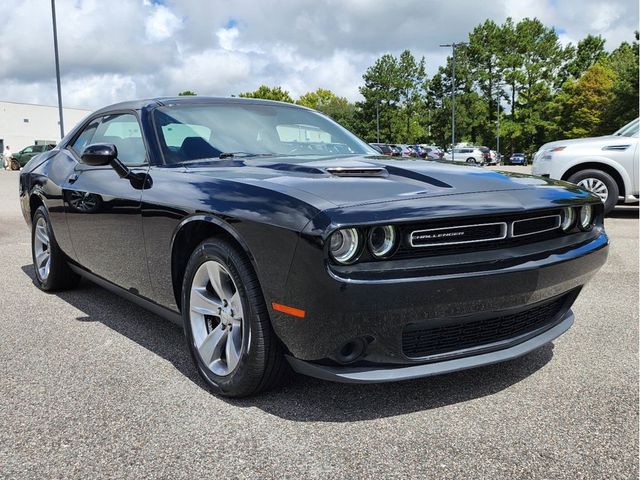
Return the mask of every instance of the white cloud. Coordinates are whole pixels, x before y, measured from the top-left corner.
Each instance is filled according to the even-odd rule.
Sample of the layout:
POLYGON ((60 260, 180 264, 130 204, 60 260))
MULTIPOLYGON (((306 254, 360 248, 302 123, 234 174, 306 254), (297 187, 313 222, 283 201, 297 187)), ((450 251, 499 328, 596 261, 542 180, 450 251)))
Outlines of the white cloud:
MULTIPOLYGON (((488 17, 501 24, 509 14, 515 18, 536 17, 558 29, 562 43, 575 42, 589 33, 603 35, 610 50, 624 40, 630 41, 638 22, 638 6, 636 0, 608 0, 605 6, 600 0, 502 0, 441 2, 437 0, 372 1, 366 0, 193 0, 154 1, 148 0, 56 0, 64 102, 68 106, 94 108, 110 103, 132 98, 174 95, 185 89, 194 90, 200 94, 228 95, 254 89, 261 84, 281 85, 296 96, 319 87, 328 88, 352 100, 359 98, 358 87, 365 69, 383 52, 398 53, 407 47, 419 56, 426 56, 428 73, 432 74, 445 60, 449 52, 437 46, 441 43, 465 40, 470 30, 488 17)), ((4 28, 0 30, 0 99, 56 104, 50 9, 43 0, 4 0, 0 5, 4 28)))
POLYGON ((164 40, 172 36, 182 25, 182 21, 166 7, 162 5, 159 5, 152 7, 154 11, 145 23, 145 29, 147 37, 151 40, 156 41, 164 40))
POLYGON ((239 36, 239 30, 236 28, 223 28, 218 30, 216 34, 221 48, 228 50, 233 50, 234 40, 239 36))

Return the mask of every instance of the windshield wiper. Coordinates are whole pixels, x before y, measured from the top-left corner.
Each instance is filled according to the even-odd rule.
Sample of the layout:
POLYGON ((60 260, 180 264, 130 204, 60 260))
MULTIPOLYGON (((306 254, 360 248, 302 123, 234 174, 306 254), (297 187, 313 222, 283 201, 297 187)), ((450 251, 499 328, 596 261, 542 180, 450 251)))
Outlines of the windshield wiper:
POLYGON ((219 155, 219 159, 239 157, 264 157, 277 156, 277 154, 271 153, 259 153, 237 152, 224 152, 219 155))

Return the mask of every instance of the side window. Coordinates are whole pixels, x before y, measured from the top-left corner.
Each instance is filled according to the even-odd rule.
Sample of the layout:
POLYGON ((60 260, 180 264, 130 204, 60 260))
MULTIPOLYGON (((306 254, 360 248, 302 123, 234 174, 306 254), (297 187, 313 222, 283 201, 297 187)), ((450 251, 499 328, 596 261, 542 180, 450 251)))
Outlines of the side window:
POLYGON ((21 152, 24 153, 33 153, 33 149, 32 147, 28 147, 26 148, 21 152))
POLYGON ((80 157, 83 151, 86 146, 90 144, 93 137, 99 124, 100 120, 96 119, 89 124, 85 128, 80 135, 76 138, 71 147, 80 157))
POLYGON ((138 166, 146 163, 146 153, 140 127, 136 117, 132 114, 117 114, 103 117, 92 138, 91 143, 97 143, 112 144, 116 146, 118 153, 118 159, 124 164, 128 166, 138 166))

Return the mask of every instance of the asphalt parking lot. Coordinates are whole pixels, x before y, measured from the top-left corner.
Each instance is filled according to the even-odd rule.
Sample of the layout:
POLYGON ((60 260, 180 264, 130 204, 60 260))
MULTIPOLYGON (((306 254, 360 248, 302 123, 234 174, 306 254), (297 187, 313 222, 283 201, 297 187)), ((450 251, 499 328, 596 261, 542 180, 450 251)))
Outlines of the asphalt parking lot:
POLYGON ((410 382, 378 385, 334 384, 297 376, 285 387, 252 399, 226 400, 209 395, 193 368, 178 327, 86 281, 77 290, 56 294, 44 294, 33 285, 29 233, 20 214, 17 196, 17 172, 0 171, 0 279, 2 286, 0 313, 0 478, 391 478, 638 478, 638 207, 621 207, 605 222, 612 241, 609 260, 575 303, 576 325, 560 339, 520 359, 489 367, 410 382))

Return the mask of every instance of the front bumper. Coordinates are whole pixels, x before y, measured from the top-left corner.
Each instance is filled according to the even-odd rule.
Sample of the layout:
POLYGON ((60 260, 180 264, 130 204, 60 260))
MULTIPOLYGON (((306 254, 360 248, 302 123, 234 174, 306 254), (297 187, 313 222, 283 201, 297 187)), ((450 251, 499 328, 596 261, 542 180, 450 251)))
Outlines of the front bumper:
POLYGON ((532 163, 532 175, 539 176, 549 176, 551 171, 551 160, 544 158, 538 154, 536 154, 536 157, 532 163))
POLYGON ((573 311, 569 310, 562 318, 560 322, 548 330, 530 339, 506 349, 492 351, 487 353, 426 364, 399 367, 379 366, 354 367, 344 366, 336 367, 316 364, 299 360, 291 356, 287 356, 287 360, 296 372, 325 380, 347 383, 377 383, 407 380, 448 373, 497 363, 517 358, 526 354, 552 341, 568 330, 573 325, 574 319, 573 311))
POLYGON ((311 375, 341 381, 367 382, 399 380, 469 368, 513 358, 549 342, 569 328, 573 320, 570 308, 578 292, 606 261, 608 250, 608 238, 602 229, 567 241, 560 245, 557 240, 500 250, 456 255, 452 258, 434 257, 393 262, 399 275, 388 277, 388 270, 378 276, 349 267, 343 271, 314 269, 318 259, 311 245, 303 242, 298 246, 282 303, 306 310, 305 318, 295 318, 276 311, 270 311, 274 330, 289 351, 289 361, 295 370, 311 375), (506 342, 488 352, 486 348, 450 352, 444 355, 412 357, 405 354, 402 335, 408 325, 419 323, 424 325, 447 326, 523 311, 562 295, 568 299, 554 319, 531 335, 520 337, 517 343, 506 342), (366 339, 365 352, 351 364, 341 355, 342 347, 355 339, 366 339))

